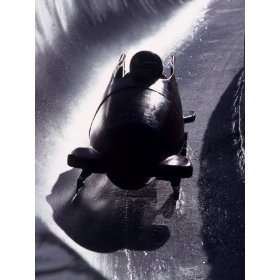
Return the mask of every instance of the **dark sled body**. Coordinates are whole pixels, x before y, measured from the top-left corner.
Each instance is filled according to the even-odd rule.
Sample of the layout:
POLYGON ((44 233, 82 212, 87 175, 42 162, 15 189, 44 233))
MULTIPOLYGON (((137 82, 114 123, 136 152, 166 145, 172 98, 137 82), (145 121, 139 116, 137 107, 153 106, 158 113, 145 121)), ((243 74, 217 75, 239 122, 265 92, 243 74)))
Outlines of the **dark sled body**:
POLYGON ((186 155, 186 135, 183 124, 194 120, 194 115, 184 118, 174 70, 174 59, 172 59, 169 77, 163 75, 158 78, 143 79, 136 77, 125 69, 125 56, 122 55, 92 121, 89 133, 91 148, 79 148, 75 150, 68 157, 68 165, 75 167, 89 170, 93 173, 106 173, 112 182, 119 187, 125 189, 138 189, 144 186, 153 178, 172 181, 192 176, 192 166, 186 155))

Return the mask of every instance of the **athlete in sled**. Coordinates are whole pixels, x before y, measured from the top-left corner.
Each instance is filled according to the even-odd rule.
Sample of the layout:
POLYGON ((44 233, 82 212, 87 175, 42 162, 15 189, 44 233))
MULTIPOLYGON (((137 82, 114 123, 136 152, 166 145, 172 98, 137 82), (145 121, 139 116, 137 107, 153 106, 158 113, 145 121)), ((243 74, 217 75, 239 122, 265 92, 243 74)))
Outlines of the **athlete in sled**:
POLYGON ((105 173, 117 187, 128 190, 134 190, 144 187, 153 179, 170 181, 173 190, 173 196, 176 201, 179 197, 180 179, 192 176, 193 169, 190 161, 187 157, 186 149, 187 145, 187 134, 184 130, 184 124, 195 121, 195 112, 190 112, 187 116, 183 116, 181 103, 174 72, 174 56, 171 60, 170 73, 167 78, 163 73, 163 63, 158 55, 148 51, 142 51, 135 54, 130 63, 128 72, 125 67, 125 54, 121 56, 99 106, 93 118, 89 131, 90 147, 76 148, 68 157, 68 166, 83 169, 77 181, 77 188, 73 200, 84 185, 85 179, 93 173, 105 173))

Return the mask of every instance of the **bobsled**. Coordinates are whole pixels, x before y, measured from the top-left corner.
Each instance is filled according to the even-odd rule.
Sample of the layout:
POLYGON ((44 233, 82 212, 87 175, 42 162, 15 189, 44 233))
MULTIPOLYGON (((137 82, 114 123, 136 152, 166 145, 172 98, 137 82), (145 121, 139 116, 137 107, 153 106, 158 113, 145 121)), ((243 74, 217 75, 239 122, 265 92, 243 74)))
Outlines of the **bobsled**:
POLYGON ((135 54, 130 61, 129 69, 126 69, 126 55, 122 54, 113 73, 109 83, 105 91, 101 102, 97 108, 91 123, 89 131, 89 147, 80 147, 69 153, 67 161, 69 166, 81 169, 81 173, 77 181, 75 198, 84 185, 84 181, 93 173, 104 173, 117 187, 127 190, 136 190, 148 185, 153 180, 162 180, 169 181, 173 189, 174 199, 178 200, 181 179, 191 177, 193 172, 193 168, 190 160, 187 156, 187 134, 184 129, 184 124, 195 121, 195 114, 193 110, 184 116, 181 101, 175 76, 175 57, 171 57, 168 69, 164 69, 161 58, 156 54, 149 51, 142 51, 135 54))

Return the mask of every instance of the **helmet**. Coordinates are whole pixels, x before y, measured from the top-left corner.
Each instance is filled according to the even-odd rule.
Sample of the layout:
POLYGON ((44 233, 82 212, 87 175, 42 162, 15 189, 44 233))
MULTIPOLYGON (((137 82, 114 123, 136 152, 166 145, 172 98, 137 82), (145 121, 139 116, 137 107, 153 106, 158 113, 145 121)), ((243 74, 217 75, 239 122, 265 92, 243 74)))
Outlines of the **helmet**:
POLYGON ((148 51, 140 51, 133 56, 130 63, 130 72, 134 79, 145 81, 154 80, 155 80, 161 77, 162 75, 163 69, 163 65, 160 57, 156 54, 152 52, 148 51))

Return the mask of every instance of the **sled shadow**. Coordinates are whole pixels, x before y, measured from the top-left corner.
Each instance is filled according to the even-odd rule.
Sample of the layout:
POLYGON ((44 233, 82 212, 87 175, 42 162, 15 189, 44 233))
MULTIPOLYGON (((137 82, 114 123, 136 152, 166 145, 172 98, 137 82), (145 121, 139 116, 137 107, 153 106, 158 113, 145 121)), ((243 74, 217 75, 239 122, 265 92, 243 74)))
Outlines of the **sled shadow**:
POLYGON ((157 215, 168 212, 170 217, 176 205, 170 197, 161 209, 156 209, 157 199, 156 189, 153 184, 138 191, 129 192, 119 189, 110 182, 106 175, 94 174, 85 182, 86 186, 80 193, 73 203, 70 203, 75 192, 76 185, 76 181, 79 175, 79 170, 72 169, 60 175, 53 188, 52 193, 46 198, 53 210, 53 217, 55 221, 64 231, 71 238, 80 245, 88 249, 96 252, 109 253, 122 249, 139 250, 149 251, 158 249, 166 243, 170 236, 169 227, 162 225, 154 225, 153 223, 157 215))

